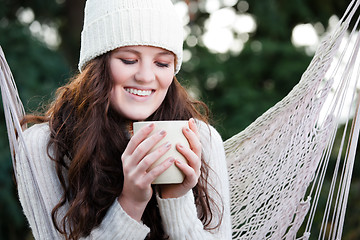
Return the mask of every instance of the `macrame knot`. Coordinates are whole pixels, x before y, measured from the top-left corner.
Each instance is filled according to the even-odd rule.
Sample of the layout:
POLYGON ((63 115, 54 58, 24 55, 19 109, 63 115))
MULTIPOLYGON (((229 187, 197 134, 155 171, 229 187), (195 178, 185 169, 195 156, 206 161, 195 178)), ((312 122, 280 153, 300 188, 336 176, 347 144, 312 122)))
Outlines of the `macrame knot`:
POLYGON ((308 240, 310 236, 310 232, 304 232, 303 236, 304 238, 302 239, 307 240, 308 240))

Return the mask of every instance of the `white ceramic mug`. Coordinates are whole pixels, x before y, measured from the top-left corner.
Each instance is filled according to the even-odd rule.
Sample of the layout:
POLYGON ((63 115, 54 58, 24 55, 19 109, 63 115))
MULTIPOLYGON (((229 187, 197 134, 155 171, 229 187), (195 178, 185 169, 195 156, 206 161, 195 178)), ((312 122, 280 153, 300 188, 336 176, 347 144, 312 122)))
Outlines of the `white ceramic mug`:
MULTIPOLYGON (((172 157, 179 161, 183 163, 187 163, 187 161, 182 154, 177 151, 176 146, 179 143, 185 146, 189 147, 188 141, 183 134, 182 130, 184 127, 188 127, 188 121, 176 120, 172 121, 150 121, 134 122, 133 125, 134 134, 139 130, 144 127, 150 124, 150 123, 154 123, 155 128, 150 135, 157 133, 160 131, 165 130, 167 135, 157 144, 154 147, 151 151, 155 150, 157 148, 161 145, 167 142, 171 142, 171 148, 157 161, 149 168, 151 169, 157 166, 164 161, 170 157, 172 157)), ((178 167, 174 164, 163 173, 156 179, 154 180, 153 184, 173 184, 182 183, 184 179, 184 175, 178 167)))

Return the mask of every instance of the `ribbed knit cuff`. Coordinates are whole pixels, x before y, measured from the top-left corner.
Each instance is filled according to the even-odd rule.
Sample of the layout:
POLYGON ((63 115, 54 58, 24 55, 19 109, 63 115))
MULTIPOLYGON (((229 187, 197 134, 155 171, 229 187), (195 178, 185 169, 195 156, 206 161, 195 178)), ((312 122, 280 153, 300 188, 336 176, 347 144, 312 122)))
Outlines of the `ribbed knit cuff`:
POLYGON ((138 222, 129 216, 121 207, 116 199, 113 204, 109 209, 107 214, 103 220, 100 226, 92 231, 91 236, 95 239, 121 239, 134 240, 145 239, 146 235, 151 231, 147 226, 143 224, 138 222))
POLYGON ((165 231, 173 239, 184 239, 185 234, 195 227, 195 225, 200 224, 202 229, 202 225, 200 221, 197 216, 197 212, 196 207, 194 201, 194 196, 191 190, 186 194, 179 198, 161 199, 157 194, 157 200, 165 231))

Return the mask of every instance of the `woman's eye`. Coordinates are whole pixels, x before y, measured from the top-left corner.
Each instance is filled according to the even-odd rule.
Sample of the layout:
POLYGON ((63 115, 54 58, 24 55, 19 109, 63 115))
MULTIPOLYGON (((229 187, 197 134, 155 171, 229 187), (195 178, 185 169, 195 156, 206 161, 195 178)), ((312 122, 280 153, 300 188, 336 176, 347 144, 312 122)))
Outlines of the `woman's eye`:
POLYGON ((159 67, 165 67, 163 68, 167 67, 165 68, 169 67, 169 64, 158 62, 156 62, 156 65, 159 67))
POLYGON ((119 59, 125 64, 134 64, 138 61, 135 60, 119 59))

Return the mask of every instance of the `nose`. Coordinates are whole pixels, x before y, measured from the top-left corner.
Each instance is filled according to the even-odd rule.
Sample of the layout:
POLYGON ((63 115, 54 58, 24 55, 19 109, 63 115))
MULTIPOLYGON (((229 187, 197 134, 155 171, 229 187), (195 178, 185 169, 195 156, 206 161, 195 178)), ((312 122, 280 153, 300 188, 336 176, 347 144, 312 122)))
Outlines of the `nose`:
POLYGON ((155 75, 153 70, 151 64, 144 62, 142 62, 139 66, 138 70, 135 75, 135 79, 136 81, 145 82, 150 82, 154 80, 155 80, 155 75))

